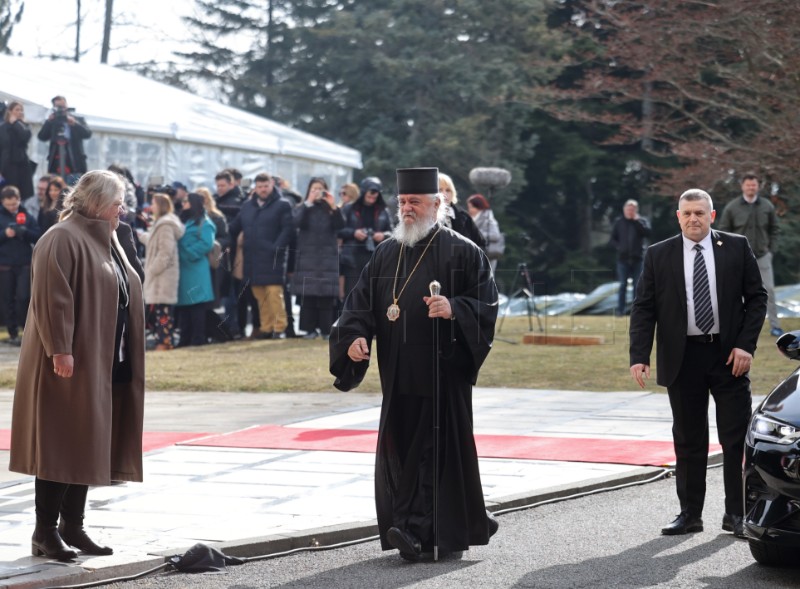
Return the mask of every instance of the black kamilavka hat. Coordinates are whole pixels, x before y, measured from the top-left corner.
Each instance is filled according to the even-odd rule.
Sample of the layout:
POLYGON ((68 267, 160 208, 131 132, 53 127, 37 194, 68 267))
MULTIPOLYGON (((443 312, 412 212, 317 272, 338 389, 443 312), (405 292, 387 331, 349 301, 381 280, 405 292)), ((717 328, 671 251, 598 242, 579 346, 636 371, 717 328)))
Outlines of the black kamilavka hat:
POLYGON ((397 190, 398 194, 435 194, 439 192, 438 168, 405 168, 396 170, 397 184, 397 190))

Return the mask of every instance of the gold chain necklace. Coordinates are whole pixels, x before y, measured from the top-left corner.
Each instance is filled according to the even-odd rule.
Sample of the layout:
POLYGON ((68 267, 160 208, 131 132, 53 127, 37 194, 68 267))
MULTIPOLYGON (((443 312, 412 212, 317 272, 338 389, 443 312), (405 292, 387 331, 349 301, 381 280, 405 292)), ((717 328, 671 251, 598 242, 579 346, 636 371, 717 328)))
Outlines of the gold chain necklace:
POLYGON ((441 225, 437 230, 426 245, 421 255, 402 287, 399 294, 395 294, 400 265, 403 255, 405 244, 401 245, 392 291, 393 303, 387 309, 387 318, 393 322, 399 318, 400 312, 400 308, 397 303, 409 282, 411 277, 421 262, 432 242, 441 230, 441 225))

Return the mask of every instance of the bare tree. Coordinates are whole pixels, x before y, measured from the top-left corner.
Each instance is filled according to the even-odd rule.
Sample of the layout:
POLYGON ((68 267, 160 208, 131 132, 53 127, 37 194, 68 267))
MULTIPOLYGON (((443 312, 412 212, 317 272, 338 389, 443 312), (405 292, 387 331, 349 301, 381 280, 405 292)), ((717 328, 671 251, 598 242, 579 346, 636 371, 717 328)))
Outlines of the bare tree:
POLYGON ((633 0, 622 2, 603 0, 577 0, 568 3, 573 12, 567 26, 576 34, 571 63, 571 77, 547 89, 550 112, 561 119, 603 123, 616 132, 606 142, 616 145, 639 145, 642 151, 665 163, 654 166, 666 192, 690 184, 711 188, 750 168, 779 181, 800 184, 800 172, 796 164, 800 151, 797 139, 800 129, 800 36, 800 13, 794 4, 779 0, 633 0))
POLYGON ((81 25, 82 21, 81 8, 81 0, 76 0, 77 15, 76 22, 76 37, 74 59, 75 63, 80 61, 80 47, 81 25))
POLYGON ((110 38, 112 26, 113 10, 113 0, 106 0, 105 5, 105 10, 102 45, 101 50, 101 63, 106 64, 108 63, 108 56, 110 49, 110 38))

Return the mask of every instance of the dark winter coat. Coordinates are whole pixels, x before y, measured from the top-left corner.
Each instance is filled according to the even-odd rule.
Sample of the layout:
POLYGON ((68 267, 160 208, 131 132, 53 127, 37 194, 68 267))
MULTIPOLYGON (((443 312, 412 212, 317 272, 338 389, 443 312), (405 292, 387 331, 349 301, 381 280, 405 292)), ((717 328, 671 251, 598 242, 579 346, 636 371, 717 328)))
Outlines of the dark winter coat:
POLYGON ((0 171, 7 185, 12 185, 18 188, 23 200, 34 194, 31 165, 28 156, 28 146, 31 136, 31 131, 28 125, 19 120, 12 124, 6 123, 0 124, 0 171))
POLYGON ((486 241, 469 214, 455 204, 452 204, 451 207, 455 215, 454 219, 449 217, 445 220, 449 221, 448 225, 456 232, 468 238, 485 251, 486 249, 486 241))
POLYGON ((232 223, 239 213, 245 198, 239 186, 235 186, 229 191, 222 195, 217 195, 215 198, 217 207, 224 215, 228 224, 232 223))
POLYGON ((392 225, 389 213, 381 195, 379 195, 374 205, 368 207, 364 202, 363 194, 358 200, 345 206, 342 210, 345 222, 344 226, 338 233, 338 237, 342 240, 341 259, 342 270, 343 274, 358 274, 371 257, 372 252, 368 251, 366 241, 358 241, 354 236, 356 229, 371 229, 375 232, 387 233, 391 231, 392 225))
MULTIPOLYGON (((91 137, 92 133, 84 119, 73 114, 71 115, 77 121, 70 127, 70 138, 68 146, 69 154, 73 165, 72 174, 84 174, 87 170, 86 156, 83 142, 91 137)), ((60 173, 57 156, 58 152, 57 136, 59 131, 59 125, 55 124, 53 120, 46 120, 37 135, 39 140, 50 142, 48 157, 48 173, 60 173)))
POLYGON ((637 262, 643 259, 647 245, 647 238, 650 234, 651 230, 649 222, 646 218, 640 217, 637 219, 628 219, 624 217, 619 217, 614 223, 610 240, 610 244, 614 247, 617 252, 618 260, 625 263, 637 262))
POLYGON ((298 229, 295 270, 292 282, 294 294, 321 297, 337 297, 339 292, 339 263, 337 233, 344 225, 344 218, 340 209, 336 208, 332 209, 326 202, 322 201, 309 205, 304 203, 297 206, 294 210, 295 223, 298 229))
POLYGON ((294 229, 291 204, 283 198, 275 188, 261 206, 258 198, 252 198, 243 203, 239 214, 229 226, 229 230, 232 242, 236 242, 239 233, 243 233, 243 278, 255 286, 275 285, 283 285, 285 280, 286 252, 291 240, 294 229))
POLYGON ((4 207, 0 206, 0 266, 25 266, 31 264, 32 254, 32 248, 41 235, 39 225, 33 215, 28 215, 24 208, 20 206, 18 213, 12 214, 4 207), (25 225, 17 225, 17 218, 20 213, 25 214, 25 225), (7 227, 12 227, 17 235, 10 239, 6 234, 7 227))

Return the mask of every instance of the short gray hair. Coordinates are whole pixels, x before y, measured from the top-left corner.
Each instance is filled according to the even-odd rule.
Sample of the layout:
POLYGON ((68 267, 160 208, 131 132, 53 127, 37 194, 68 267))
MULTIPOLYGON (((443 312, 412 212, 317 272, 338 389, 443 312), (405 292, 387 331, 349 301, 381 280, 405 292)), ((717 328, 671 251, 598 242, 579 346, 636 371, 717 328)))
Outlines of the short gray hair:
POLYGON ((710 210, 714 210, 713 203, 711 196, 705 191, 697 188, 693 188, 685 191, 679 198, 679 207, 681 201, 697 201, 704 200, 708 202, 710 210))

